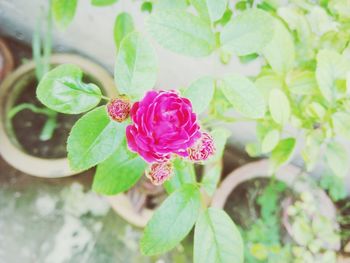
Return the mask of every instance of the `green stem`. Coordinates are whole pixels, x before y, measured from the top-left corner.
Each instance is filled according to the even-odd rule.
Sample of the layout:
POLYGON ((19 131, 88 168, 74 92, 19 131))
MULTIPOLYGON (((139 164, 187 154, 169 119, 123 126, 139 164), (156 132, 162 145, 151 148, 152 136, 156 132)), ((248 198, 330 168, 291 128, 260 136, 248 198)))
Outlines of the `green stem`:
POLYGON ((47 108, 40 108, 33 104, 29 103, 22 103, 12 108, 8 113, 7 117, 10 119, 11 119, 21 111, 26 110, 26 109, 38 114, 42 114, 45 115, 50 118, 51 117, 56 115, 57 113, 47 108))
POLYGON ((112 99, 103 95, 101 95, 101 98, 107 101, 110 101, 112 99))

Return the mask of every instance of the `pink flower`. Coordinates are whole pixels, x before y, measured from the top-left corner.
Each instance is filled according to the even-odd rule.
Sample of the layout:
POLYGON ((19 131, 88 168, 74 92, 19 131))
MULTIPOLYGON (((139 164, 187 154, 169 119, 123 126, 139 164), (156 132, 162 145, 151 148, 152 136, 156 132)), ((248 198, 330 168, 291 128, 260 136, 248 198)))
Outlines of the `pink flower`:
POLYGON ((107 110, 109 115, 112 120, 119 122, 123 122, 129 115, 131 105, 130 101, 126 98, 122 96, 119 97, 110 101, 107 105, 107 110))
POLYGON ((151 181, 154 185, 158 185, 163 184, 166 180, 170 179, 173 174, 173 166, 171 162, 163 162, 161 163, 152 163, 149 168, 149 171, 146 172, 146 175, 151 181))
POLYGON ((187 151, 188 151, 189 159, 196 162, 201 161, 207 160, 210 156, 214 154, 216 149, 214 144, 213 139, 208 133, 204 132, 203 132, 201 137, 193 146, 188 148, 187 151))
POLYGON ((184 157, 188 156, 187 148, 191 147, 201 135, 196 115, 193 111, 191 103, 188 99, 180 97, 175 91, 149 91, 141 101, 134 103, 131 110, 130 114, 133 124, 128 126, 126 130, 127 141, 129 147, 132 151, 136 152, 148 162, 163 162, 169 160, 172 154, 176 154, 184 157))

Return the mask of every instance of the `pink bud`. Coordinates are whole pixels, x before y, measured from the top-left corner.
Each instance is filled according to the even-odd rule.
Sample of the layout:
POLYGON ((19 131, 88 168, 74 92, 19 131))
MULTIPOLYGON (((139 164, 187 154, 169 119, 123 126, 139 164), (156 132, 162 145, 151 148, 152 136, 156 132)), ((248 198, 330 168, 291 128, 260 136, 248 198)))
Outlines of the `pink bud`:
POLYGON ((192 161, 198 162, 207 160, 210 156, 214 154, 216 150, 214 144, 213 139, 208 133, 204 132, 203 132, 201 136, 193 146, 188 148, 187 150, 189 158, 192 161))
POLYGON ((152 163, 149 168, 149 169, 146 173, 146 175, 151 181, 154 185, 159 185, 163 184, 166 180, 170 179, 173 174, 173 166, 171 162, 161 162, 159 163, 152 163))
POLYGON ((130 101, 126 97, 122 96, 119 97, 114 99, 110 101, 107 105, 107 110, 109 115, 111 119, 118 122, 122 122, 127 118, 128 118, 131 107, 131 105, 130 101))

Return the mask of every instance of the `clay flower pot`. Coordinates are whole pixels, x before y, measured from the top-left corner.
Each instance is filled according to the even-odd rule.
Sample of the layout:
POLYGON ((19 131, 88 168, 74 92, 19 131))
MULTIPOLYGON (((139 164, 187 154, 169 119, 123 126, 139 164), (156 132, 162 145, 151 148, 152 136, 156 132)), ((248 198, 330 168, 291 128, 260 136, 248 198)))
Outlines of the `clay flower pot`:
MULTIPOLYGON (((61 114, 57 115, 58 125, 54 133, 54 137, 48 141, 41 142, 38 137, 46 118, 42 115, 33 113, 27 110, 17 114, 14 118, 10 119, 8 113, 14 106, 26 102, 38 103, 35 93, 36 86, 35 67, 34 60, 22 65, 4 79, 0 87, 0 139, 1 143, 0 152, 3 158, 10 164, 19 170, 30 175, 41 177, 53 178, 69 176, 77 173, 71 170, 66 155, 66 139, 69 133, 70 128, 79 117, 79 115, 65 115, 61 114)), ((51 56, 51 64, 56 65, 68 63, 74 64, 80 67, 85 74, 84 77, 99 85, 107 96, 112 97, 116 96, 117 91, 113 80, 108 72, 100 66, 80 56, 68 54, 59 54, 51 56)))
POLYGON ((6 43, 3 39, 0 38, 0 84, 4 78, 13 70, 14 64, 13 58, 11 53, 6 43))

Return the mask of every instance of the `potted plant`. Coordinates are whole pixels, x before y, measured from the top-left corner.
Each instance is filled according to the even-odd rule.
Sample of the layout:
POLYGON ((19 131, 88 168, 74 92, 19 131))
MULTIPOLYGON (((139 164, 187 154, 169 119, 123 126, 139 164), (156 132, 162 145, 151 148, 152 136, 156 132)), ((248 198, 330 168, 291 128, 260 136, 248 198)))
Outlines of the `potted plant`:
POLYGON ((289 164, 274 174, 273 178, 269 173, 271 165, 268 160, 264 159, 246 164, 235 170, 224 179, 213 198, 212 205, 216 207, 224 208, 239 225, 245 244, 245 262, 336 262, 336 254, 340 249, 340 243, 341 239, 335 205, 325 192, 321 189, 299 168, 289 164))
POLYGON ((17 68, 14 72, 5 79, 1 86, 0 95, 1 104, 0 115, 0 135, 3 145, 0 151, 6 161, 21 171, 35 176, 46 177, 61 177, 76 174, 70 169, 66 155, 65 143, 70 130, 77 118, 76 116, 62 115, 45 107, 37 100, 35 91, 37 83, 48 70, 53 66, 66 63, 74 63, 81 66, 82 70, 81 77, 99 85, 103 88, 104 93, 111 96, 116 94, 113 81, 107 72, 100 66, 88 60, 77 55, 67 54, 56 54, 51 56, 51 32, 52 23, 51 12, 43 12, 38 19, 38 24, 33 36, 32 48, 34 60, 26 63, 17 68), (44 40, 41 39, 42 31, 45 31, 44 40), (44 21, 44 28, 41 27, 44 21))

